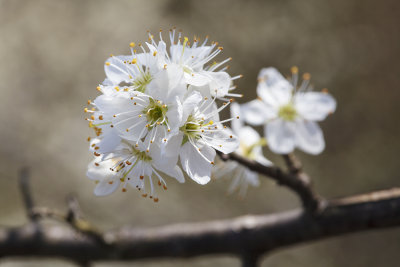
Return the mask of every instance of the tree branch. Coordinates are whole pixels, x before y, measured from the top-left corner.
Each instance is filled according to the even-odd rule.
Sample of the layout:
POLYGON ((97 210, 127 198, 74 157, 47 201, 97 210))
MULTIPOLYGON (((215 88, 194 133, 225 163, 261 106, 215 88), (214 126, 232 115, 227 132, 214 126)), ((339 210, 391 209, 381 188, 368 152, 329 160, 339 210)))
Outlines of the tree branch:
POLYGON ((19 177, 19 184, 20 190, 22 194, 24 204, 27 215, 30 221, 34 222, 37 221, 37 216, 34 214, 33 210, 34 206, 34 202, 32 196, 30 185, 30 172, 28 167, 25 167, 20 170, 19 177))
MULTIPOLYGON (((326 208, 319 214, 315 216, 299 209, 288 212, 261 216, 245 216, 230 220, 223 220, 210 222, 181 224, 152 228, 131 228, 127 227, 104 233, 103 238, 108 246, 102 245, 99 241, 72 229, 58 226, 50 226, 43 229, 40 235, 32 230, 31 224, 23 227, 11 229, 4 228, 0 230, 0 257, 12 256, 27 257, 58 257, 65 258, 78 262, 105 261, 117 260, 121 261, 151 258, 175 258, 190 257, 211 254, 233 254, 238 256, 247 255, 260 255, 278 248, 324 238, 371 229, 376 229, 400 226, 400 187, 394 189, 330 201, 326 208)), ((245 260, 254 259, 250 257, 245 260)))
POLYGON ((291 171, 287 173, 280 168, 276 166, 266 166, 259 163, 253 160, 248 159, 239 155, 235 153, 225 154, 219 153, 220 158, 225 161, 229 160, 233 160, 245 166, 251 170, 263 175, 267 176, 275 180, 278 184, 283 185, 289 188, 297 194, 300 198, 302 202, 304 208, 308 211, 314 214, 320 211, 326 206, 326 202, 313 190, 309 177, 305 173, 297 171, 293 173, 294 166, 291 165, 295 163, 290 163, 289 168, 291 171))

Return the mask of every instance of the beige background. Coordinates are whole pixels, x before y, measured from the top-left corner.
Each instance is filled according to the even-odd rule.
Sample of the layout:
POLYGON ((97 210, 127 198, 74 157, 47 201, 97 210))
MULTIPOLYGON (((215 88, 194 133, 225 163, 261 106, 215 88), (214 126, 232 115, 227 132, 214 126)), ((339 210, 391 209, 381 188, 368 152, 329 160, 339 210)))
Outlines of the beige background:
MULTIPOLYGON (((75 191, 88 218, 104 230, 124 225, 153 226, 171 223, 227 218, 247 214, 259 214, 285 210, 299 205, 296 197, 263 177, 261 187, 250 189, 245 200, 240 200, 235 196, 224 196, 229 181, 215 181, 204 188, 190 181, 182 185, 170 180, 168 191, 162 193, 158 205, 142 198, 133 190, 98 199, 92 195, 93 183, 85 178, 86 165, 91 160, 86 139, 91 132, 84 120, 83 108, 87 100, 97 95, 96 86, 104 79, 103 64, 108 55, 128 53, 128 45, 130 41, 140 42, 146 40, 146 29, 157 32, 160 27, 166 29, 172 26, 182 28, 187 35, 209 36, 224 45, 224 55, 233 57, 230 73, 234 75, 242 73, 246 76, 237 83, 240 91, 246 95, 242 102, 255 98, 256 77, 261 67, 274 66, 287 74, 292 64, 312 74, 312 81, 318 90, 327 86, 338 102, 337 112, 322 123, 327 142, 327 150, 318 157, 297 153, 301 157, 319 192, 327 197, 337 197, 400 185, 398 172, 399 128, 399 39, 399 3, 394 0, 376 1, 372 0, 358 1, 285 0, 255 1, 224 0, 220 1, 94 1, 40 0, 36 1, 0 0, 0 158, 0 225, 19 225, 26 222, 16 181, 18 170, 23 166, 31 166, 34 195, 38 204, 65 209, 64 200, 68 193, 75 191)), ((399 266, 400 230, 393 229, 339 237, 274 252, 263 262, 262 266, 352 266, 399 266)), ((214 256, 183 260, 150 261, 130 263, 122 266, 240 266, 236 258, 214 256)), ((1 266, 73 266, 63 261, 2 259, 1 266)), ((266 156, 281 164, 281 160, 266 150, 266 156)), ((114 266, 114 264, 98 264, 95 266, 114 266)))

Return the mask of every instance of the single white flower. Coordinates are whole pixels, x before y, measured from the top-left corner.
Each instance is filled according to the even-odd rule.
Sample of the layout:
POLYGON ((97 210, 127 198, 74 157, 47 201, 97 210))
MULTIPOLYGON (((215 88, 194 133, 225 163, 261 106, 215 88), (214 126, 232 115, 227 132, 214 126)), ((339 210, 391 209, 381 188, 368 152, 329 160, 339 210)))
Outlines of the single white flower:
MULTIPOLYGON (((262 150, 262 146, 266 145, 265 139, 260 137, 260 135, 252 128, 248 126, 244 126, 240 116, 241 116, 240 107, 238 103, 231 103, 231 117, 235 118, 238 117, 240 118, 231 122, 233 132, 238 136, 239 142, 239 147, 235 152, 241 156, 259 162, 259 163, 268 166, 273 164, 263 156, 262 150)), ((240 197, 244 197, 247 191, 248 185, 259 186, 259 178, 257 173, 250 170, 246 167, 234 161, 229 161, 227 162, 219 162, 213 172, 215 178, 221 178, 230 175, 232 182, 228 190, 228 193, 232 193, 238 189, 240 197)))
POLYGON ((158 43, 154 41, 153 35, 149 34, 149 39, 152 43, 147 43, 151 54, 157 55, 159 67, 167 67, 172 64, 180 67, 184 74, 185 81, 190 87, 194 87, 192 90, 203 92, 203 96, 213 96, 222 97, 237 96, 237 94, 231 94, 228 92, 236 88, 232 85, 232 81, 242 76, 240 75, 231 78, 229 74, 225 71, 227 67, 220 68, 232 59, 231 57, 220 62, 215 62, 209 63, 224 49, 216 42, 212 42, 211 45, 207 45, 208 37, 200 44, 199 39, 195 37, 192 44, 187 37, 183 37, 181 32, 176 33, 175 28, 169 33, 170 41, 169 52, 160 30, 160 40, 158 43))
POLYGON ((180 75, 178 70, 171 67, 158 72, 146 89, 149 94, 142 93, 137 91, 121 90, 116 94, 109 95, 103 94, 96 98, 95 102, 98 110, 104 114, 104 123, 108 123, 112 127, 118 131, 118 134, 121 138, 139 143, 142 139, 147 137, 147 152, 152 144, 156 143, 162 144, 163 154, 170 137, 174 135, 178 132, 179 124, 181 120, 182 113, 179 109, 180 99, 186 92, 186 87, 176 75, 180 75))
POLYGON ((210 180, 211 170, 214 163, 214 159, 216 154, 215 149, 227 154, 236 150, 238 146, 238 141, 236 137, 228 127, 222 124, 237 118, 233 118, 221 121, 219 119, 219 112, 229 105, 230 102, 226 102, 222 107, 217 108, 215 104, 215 97, 211 100, 207 98, 203 98, 199 92, 194 92, 184 100, 182 107, 183 113, 182 122, 180 127, 182 142, 182 146, 180 149, 180 159, 182 167, 187 174, 195 181, 200 184, 207 184, 210 180))
POLYGON ((310 74, 304 74, 302 83, 298 86, 298 69, 293 67, 291 81, 287 80, 274 68, 265 68, 260 71, 257 92, 259 99, 255 100, 243 105, 243 112, 245 120, 249 123, 255 125, 265 125, 264 132, 271 150, 276 153, 281 154, 286 154, 291 152, 297 147, 305 152, 312 154, 318 154, 322 152, 325 146, 323 134, 316 121, 322 121, 330 114, 334 112, 336 108, 336 102, 332 96, 325 92, 312 92, 309 84, 310 74))
POLYGON ((176 164, 178 159, 177 156, 171 156, 167 155, 161 156, 160 149, 156 146, 147 154, 146 147, 141 141, 137 144, 124 140, 114 149, 98 155, 89 165, 87 175, 90 179, 96 181, 97 184, 94 191, 95 195, 100 196, 111 194, 122 185, 122 191, 125 192, 127 185, 142 191, 145 198, 149 195, 156 203, 158 199, 155 189, 155 183, 167 190, 167 184, 159 172, 164 173, 174 178, 180 182, 184 182, 184 177, 182 171, 176 164))
POLYGON ((130 45, 131 55, 126 55, 116 56, 112 55, 106 60, 104 68, 107 78, 104 80, 103 85, 108 86, 118 86, 123 84, 128 86, 126 90, 132 90, 142 92, 142 93, 146 92, 147 85, 154 79, 154 77, 161 69, 157 63, 156 54, 151 54, 147 51, 144 48, 141 44, 138 45, 142 52, 138 54, 134 48, 136 45, 132 42, 130 45))

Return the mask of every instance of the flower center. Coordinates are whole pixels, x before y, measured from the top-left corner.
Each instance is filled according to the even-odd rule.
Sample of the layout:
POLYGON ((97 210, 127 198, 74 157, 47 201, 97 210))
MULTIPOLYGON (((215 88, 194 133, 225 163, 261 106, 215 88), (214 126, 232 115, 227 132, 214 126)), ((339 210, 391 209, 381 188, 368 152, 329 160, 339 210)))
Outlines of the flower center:
POLYGON ((213 123, 213 121, 211 121, 207 124, 204 125, 204 120, 200 119, 197 119, 191 115, 187 118, 187 122, 179 129, 184 133, 184 139, 183 137, 182 145, 187 142, 189 137, 196 139, 199 139, 201 136, 202 127, 205 126, 214 124, 213 123))
POLYGON ((136 78, 133 82, 133 86, 136 87, 136 90, 142 93, 144 93, 148 84, 151 82, 152 78, 151 74, 150 73, 146 71, 144 74, 136 78))
POLYGON ((150 102, 148 106, 143 110, 143 113, 146 114, 147 118, 148 121, 151 126, 154 126, 155 123, 160 124, 165 122, 165 117, 168 110, 167 106, 162 104, 161 103, 161 102, 150 98, 149 101, 150 102))
POLYGON ((297 112, 293 105, 294 104, 289 103, 289 104, 282 106, 279 108, 278 115, 280 117, 284 120, 289 121, 294 121, 297 116, 297 112))
POLYGON ((133 148, 132 150, 132 154, 134 154, 140 162, 141 161, 149 162, 153 159, 147 154, 145 154, 147 153, 143 151, 139 151, 139 150, 133 148))

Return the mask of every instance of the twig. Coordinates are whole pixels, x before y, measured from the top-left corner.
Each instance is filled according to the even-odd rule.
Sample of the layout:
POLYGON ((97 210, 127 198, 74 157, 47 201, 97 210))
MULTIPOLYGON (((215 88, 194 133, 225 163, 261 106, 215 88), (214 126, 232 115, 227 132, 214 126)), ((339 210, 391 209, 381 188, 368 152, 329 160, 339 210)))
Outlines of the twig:
POLYGON ((302 165, 300 161, 293 153, 291 153, 283 155, 283 157, 288 168, 291 173, 296 174, 300 172, 302 172, 302 165))
POLYGON ((275 180, 278 184, 286 186, 296 193, 300 198, 302 202, 304 208, 311 213, 315 214, 322 210, 326 206, 326 202, 315 192, 311 186, 309 177, 304 174, 300 175, 297 173, 286 173, 276 166, 266 166, 259 163, 253 160, 248 159, 241 156, 235 153, 226 154, 218 153, 222 160, 233 160, 260 174, 267 176, 275 180))
POLYGON ((25 208, 27 215, 27 216, 31 222, 35 222, 37 221, 37 217, 33 211, 34 206, 34 202, 32 196, 30 186, 30 172, 28 167, 25 167, 20 170, 19 179, 19 184, 20 190, 22 195, 25 208))
POLYGON ((0 229, 0 257, 60 257, 69 259, 76 262, 111 261, 124 261, 151 258, 178 258, 214 254, 228 254, 241 256, 245 250, 254 255, 259 255, 280 248, 314 240, 372 229, 379 229, 400 226, 400 187, 394 189, 330 201, 326 209, 316 217, 301 210, 294 210, 289 212, 259 216, 246 216, 234 219, 200 223, 191 223, 151 228, 130 228, 126 227, 104 233, 104 237, 109 245, 104 247, 96 240, 68 228, 57 226, 51 226, 44 228, 40 239, 26 227, 0 229))

